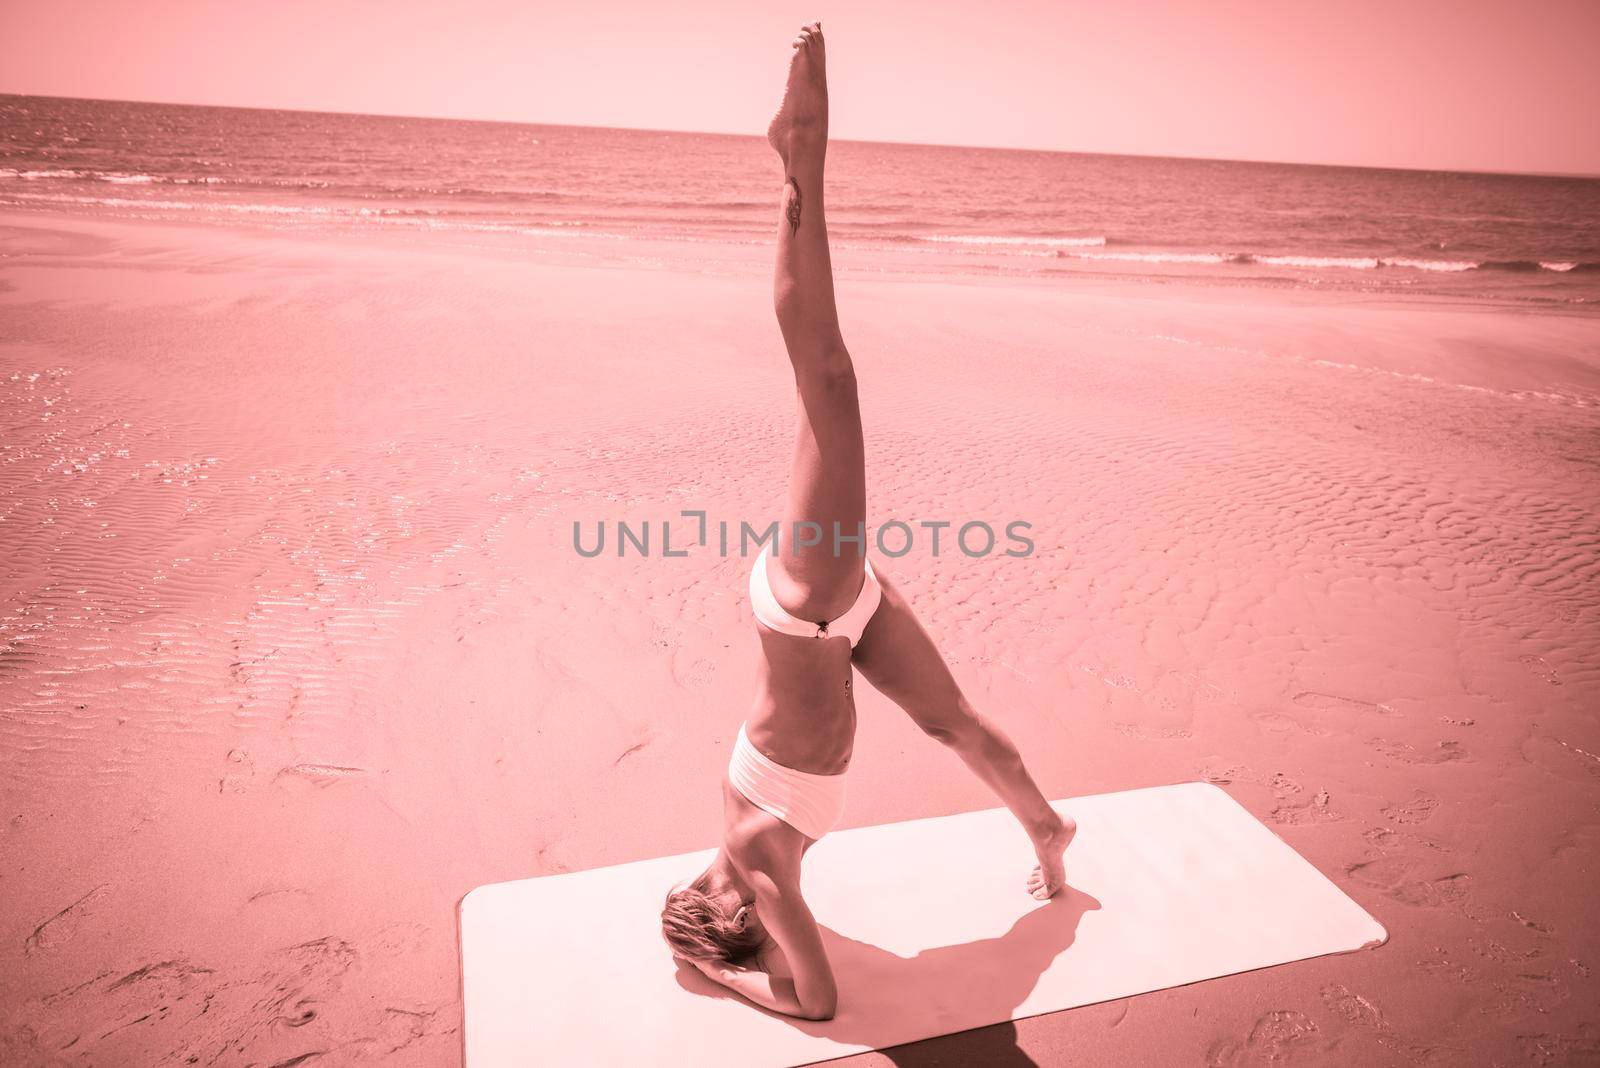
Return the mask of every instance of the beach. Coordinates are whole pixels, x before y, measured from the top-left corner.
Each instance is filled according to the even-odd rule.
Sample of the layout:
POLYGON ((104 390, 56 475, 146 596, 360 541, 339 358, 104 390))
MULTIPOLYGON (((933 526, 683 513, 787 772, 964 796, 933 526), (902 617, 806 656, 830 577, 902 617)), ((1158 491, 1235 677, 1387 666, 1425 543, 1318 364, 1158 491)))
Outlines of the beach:
MULTIPOLYGON (((535 249, 10 210, 0 218, 0 1060, 7 1064, 458 1064, 462 1039, 455 907, 476 886, 707 848, 719 840, 722 771, 755 685, 756 647, 738 544, 721 552, 717 526, 778 518, 795 405, 760 248, 687 263, 647 247, 626 263, 552 240, 535 249), (652 531, 647 551, 617 551, 617 523, 652 531)), ((1220 785, 1388 927, 1388 944, 864 1055, 846 1064, 1572 1064, 1600 1059, 1600 932, 1589 909, 1600 840, 1600 324, 1592 306, 1163 279, 885 271, 848 248, 838 254, 840 314, 861 382, 871 519, 912 529, 910 551, 878 563, 908 595, 974 704, 1009 733, 1050 799, 1201 779, 1220 785), (994 552, 964 553, 953 535, 976 520, 1000 534, 994 552), (1031 553, 1006 555, 1011 522, 1025 522, 1031 553)), ((998 803, 954 757, 863 684, 846 828, 988 808, 998 803)), ((1018 886, 1033 859, 1019 835, 1018 886)))

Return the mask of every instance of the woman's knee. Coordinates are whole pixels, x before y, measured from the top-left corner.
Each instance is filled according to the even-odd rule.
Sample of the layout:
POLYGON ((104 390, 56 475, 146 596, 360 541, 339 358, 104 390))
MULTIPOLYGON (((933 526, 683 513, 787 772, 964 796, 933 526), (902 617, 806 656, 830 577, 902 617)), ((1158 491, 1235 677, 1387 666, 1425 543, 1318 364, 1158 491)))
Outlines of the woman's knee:
POLYGON ((920 728, 926 735, 947 746, 956 747, 971 744, 981 739, 987 732, 987 723, 959 691, 941 693, 919 703, 914 718, 920 728))
POLYGON ((858 387, 852 359, 841 341, 837 344, 822 342, 806 346, 798 351, 792 347, 790 353, 797 380, 803 394, 823 391, 847 399, 853 399, 858 387))

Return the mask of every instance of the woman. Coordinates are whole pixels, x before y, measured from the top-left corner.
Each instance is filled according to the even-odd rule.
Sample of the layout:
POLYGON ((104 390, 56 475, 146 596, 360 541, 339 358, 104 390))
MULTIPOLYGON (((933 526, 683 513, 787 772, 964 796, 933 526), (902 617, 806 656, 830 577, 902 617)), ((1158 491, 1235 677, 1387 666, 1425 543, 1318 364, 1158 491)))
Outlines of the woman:
POLYGON ((806 1019, 830 1019, 836 1011, 837 990, 817 925, 800 892, 800 862, 806 850, 839 820, 856 725, 851 686, 853 668, 904 709, 924 731, 950 747, 1002 798, 1029 834, 1039 857, 1025 888, 1043 901, 1063 884, 1062 855, 1075 829, 1055 812, 1031 780, 1012 741, 968 704, 934 645, 895 586, 863 559, 864 540, 850 540, 865 528, 865 480, 862 435, 853 367, 838 325, 822 200, 827 121, 824 43, 818 22, 796 36, 784 98, 767 134, 786 171, 777 244, 775 307, 798 389, 800 420, 781 538, 800 530, 824 532, 818 539, 795 537, 773 554, 764 548, 752 568, 750 590, 763 657, 754 709, 739 732, 724 784, 724 843, 706 872, 669 892, 662 918, 664 934, 675 955, 761 1007, 806 1019))

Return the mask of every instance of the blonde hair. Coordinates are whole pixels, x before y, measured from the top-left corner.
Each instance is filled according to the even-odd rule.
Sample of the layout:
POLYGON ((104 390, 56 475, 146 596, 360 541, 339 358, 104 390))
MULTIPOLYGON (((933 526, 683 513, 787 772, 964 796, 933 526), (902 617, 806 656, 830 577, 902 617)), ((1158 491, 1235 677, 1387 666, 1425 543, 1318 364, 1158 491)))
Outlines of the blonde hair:
POLYGON ((668 892, 661 916, 663 937, 676 955, 692 960, 719 961, 736 964, 756 955, 765 937, 746 915, 744 922, 736 922, 737 908, 730 911, 722 899, 727 895, 709 896, 709 872, 697 878, 685 888, 668 892))

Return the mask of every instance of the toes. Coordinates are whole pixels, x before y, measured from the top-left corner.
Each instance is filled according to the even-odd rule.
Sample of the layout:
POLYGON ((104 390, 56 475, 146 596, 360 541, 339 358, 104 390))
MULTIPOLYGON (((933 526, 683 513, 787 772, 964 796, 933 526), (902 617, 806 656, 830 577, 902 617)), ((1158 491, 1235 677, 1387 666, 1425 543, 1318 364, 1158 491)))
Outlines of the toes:
POLYGON ((1034 868, 1025 882, 1025 889, 1034 899, 1043 901, 1053 897, 1062 885, 1061 880, 1051 877, 1044 871, 1043 866, 1039 865, 1034 868))

